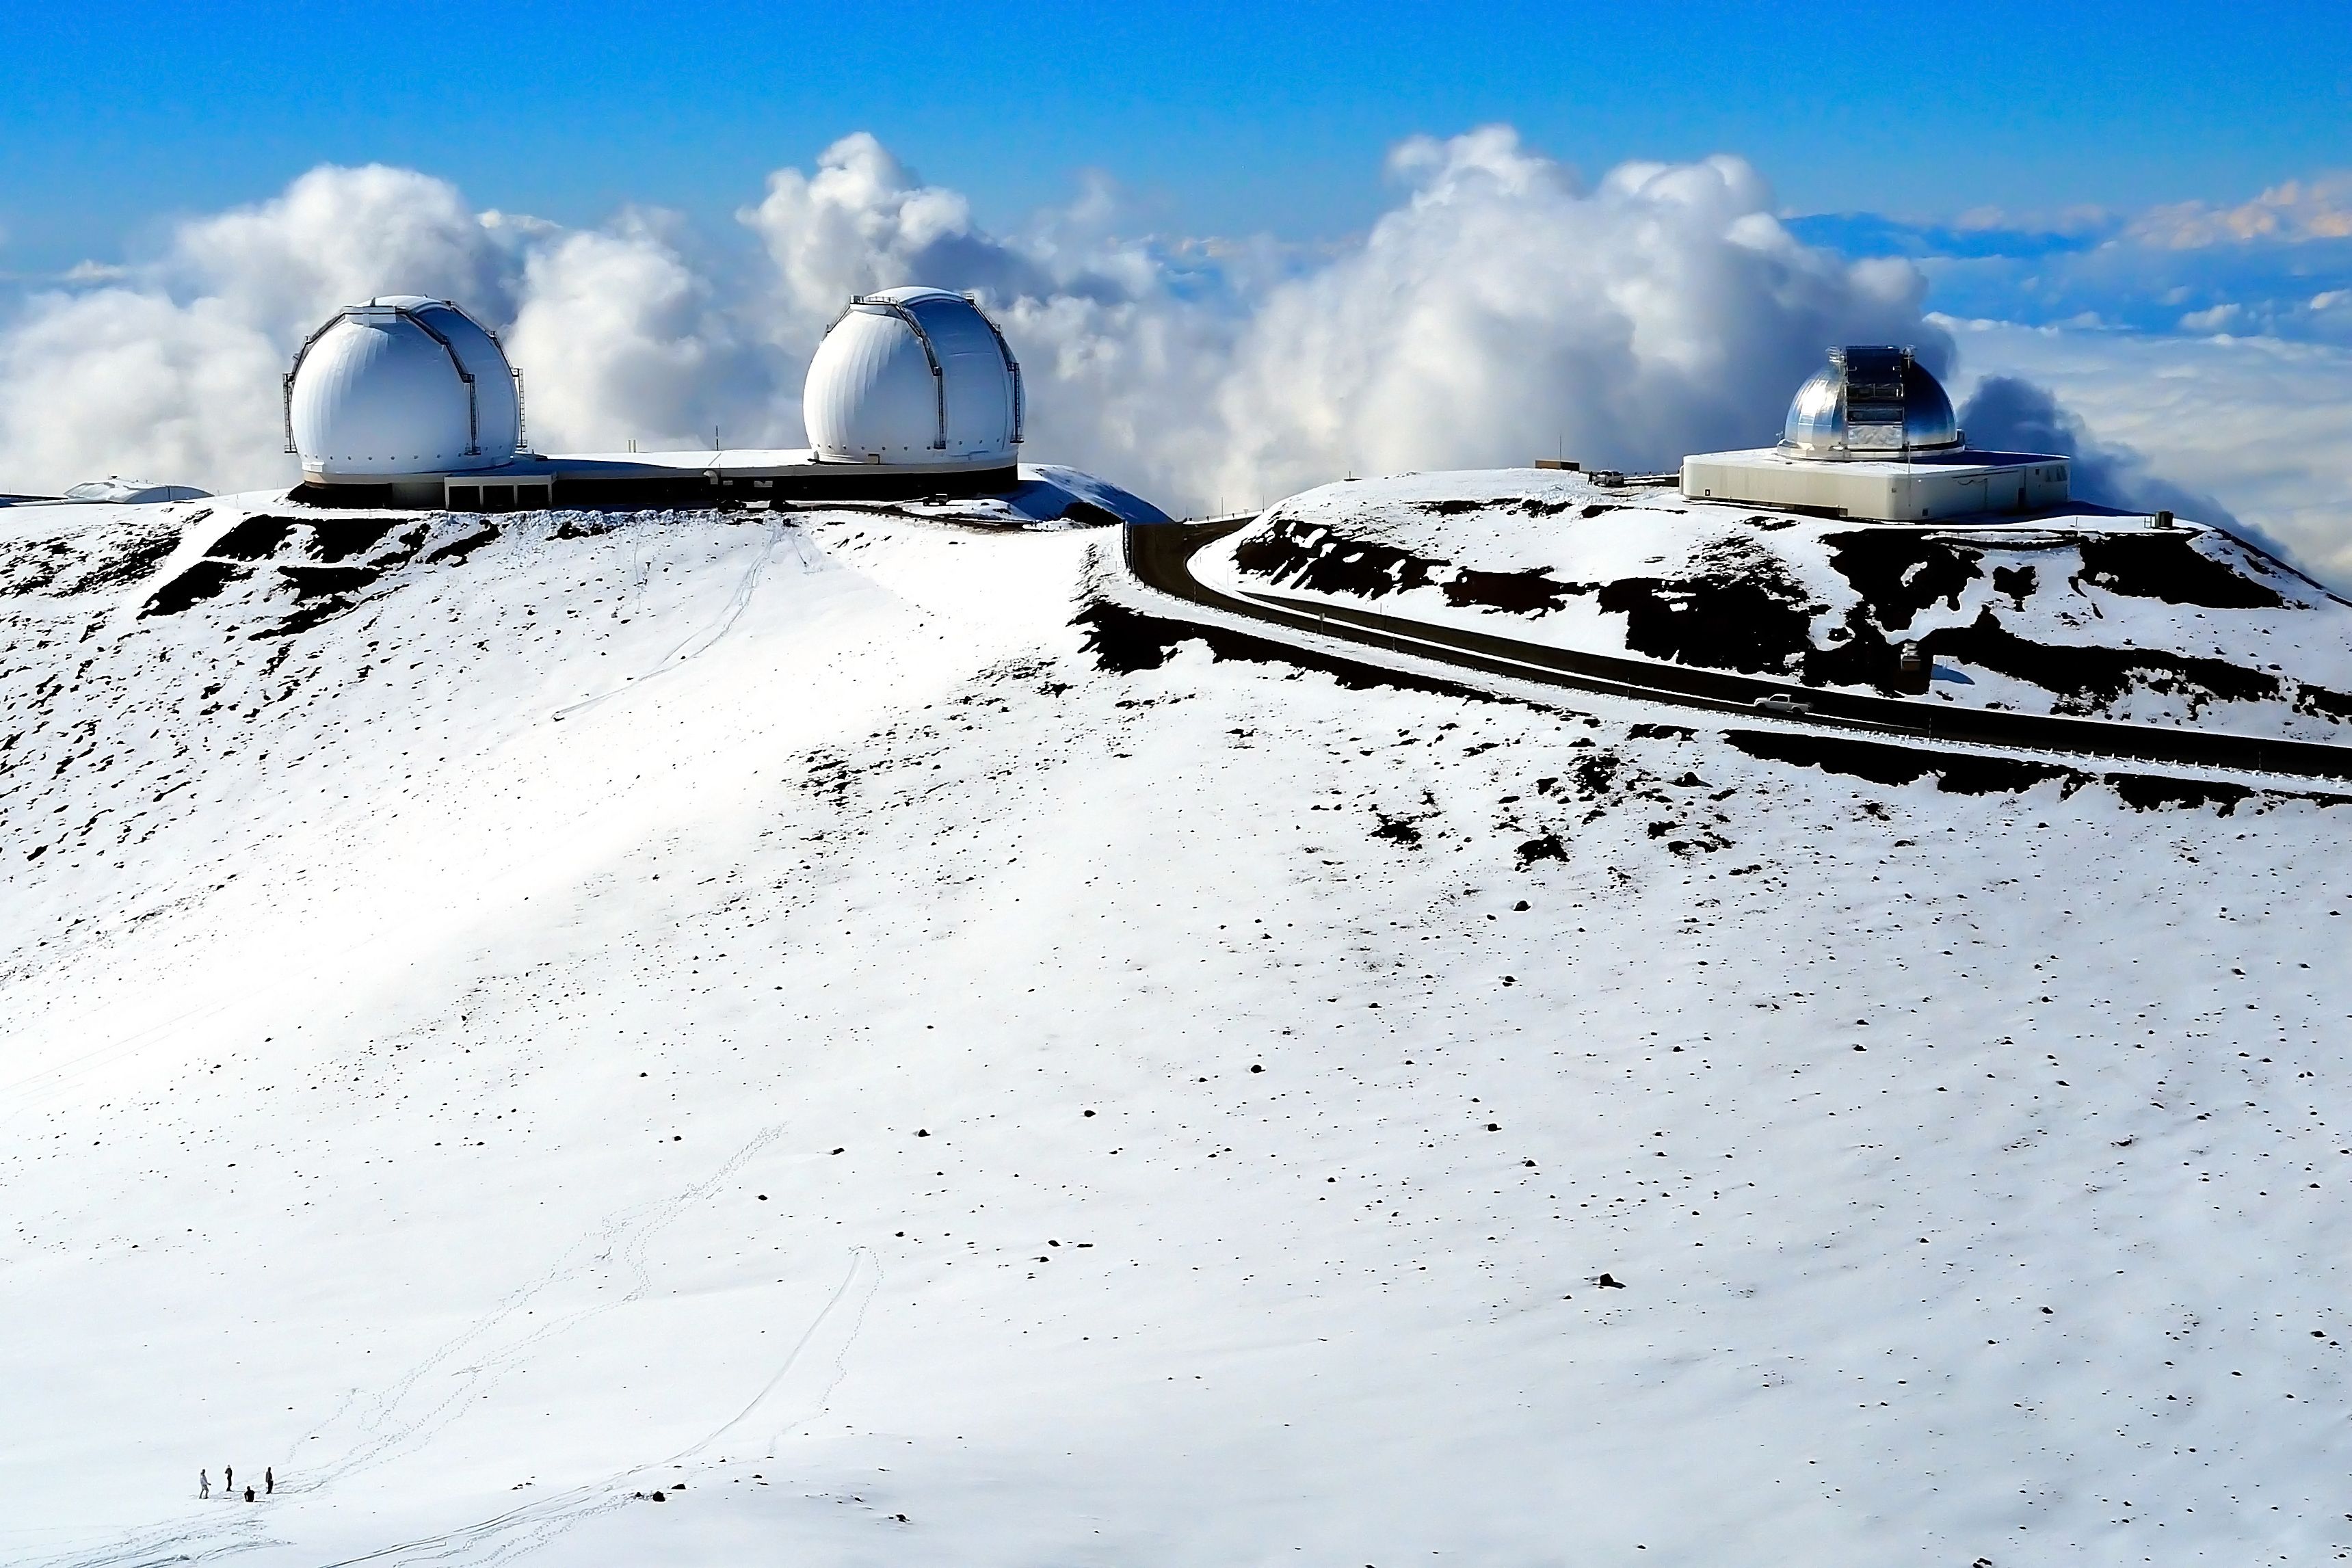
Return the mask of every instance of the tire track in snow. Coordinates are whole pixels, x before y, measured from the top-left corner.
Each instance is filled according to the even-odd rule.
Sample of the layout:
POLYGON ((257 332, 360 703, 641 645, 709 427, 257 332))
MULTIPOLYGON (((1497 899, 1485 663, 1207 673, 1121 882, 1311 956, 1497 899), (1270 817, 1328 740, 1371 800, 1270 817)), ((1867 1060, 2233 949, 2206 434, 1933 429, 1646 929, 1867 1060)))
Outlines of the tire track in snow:
MULTIPOLYGON (((757 1134, 702 1180, 671 1196, 623 1211, 571 1246, 539 1277, 513 1290, 493 1309, 376 1392, 352 1388, 329 1416, 300 1436, 277 1461, 278 1492, 290 1496, 320 1492, 420 1448, 469 1408, 530 1352, 558 1336, 648 1294, 656 1281, 645 1257, 652 1241, 689 1207, 712 1194, 783 1133, 780 1124, 757 1134), (614 1267, 628 1285, 619 1295, 525 1323, 535 1301, 558 1286, 603 1267, 614 1267), (343 1435, 341 1452, 322 1462, 304 1454, 310 1444, 343 1435), (440 1387, 436 1376, 455 1379, 454 1387, 440 1387)), ((866 1281, 845 1333, 832 1350, 832 1374, 816 1391, 815 1404, 792 1424, 814 1415, 846 1370, 845 1357, 881 1276, 871 1254, 860 1249, 849 1273, 751 1404, 698 1443, 674 1455, 518 1508, 459 1531, 397 1545, 350 1562, 374 1562, 413 1549, 425 1553, 397 1562, 490 1563, 541 1544, 584 1518, 629 1500, 605 1495, 635 1475, 694 1458, 719 1437, 810 1381, 794 1375, 813 1345, 830 1345, 833 1335, 822 1333, 862 1278, 866 1281), (488 1543, 491 1555, 452 1555, 488 1543)), ((241 1513, 183 1518, 116 1537, 107 1543, 37 1559, 37 1568, 132 1568, 208 1561, 290 1542, 262 1536, 263 1516, 241 1513)))
POLYGON ((772 1459, 783 1437, 821 1413, 847 1370, 847 1353, 861 1331, 867 1308, 880 1286, 883 1271, 870 1249, 858 1248, 842 1281, 810 1322, 780 1367, 742 1411, 685 1449, 442 1533, 404 1542, 356 1557, 339 1559, 320 1568, 356 1568, 364 1563, 387 1568, 421 1568, 429 1563, 489 1568, 532 1552, 583 1522, 637 1500, 623 1490, 642 1477, 685 1465, 766 1409, 770 1420, 789 1412, 790 1418, 771 1429, 763 1458, 772 1459), (854 1295, 854 1311, 841 1311, 854 1295))
POLYGON ((793 537, 799 562, 805 570, 813 565, 798 528, 782 519, 771 521, 763 547, 736 587, 714 624, 691 633, 646 672, 625 677, 622 685, 582 701, 555 709, 550 717, 559 721, 595 707, 699 656, 721 641, 740 619, 779 544, 787 534, 793 537))

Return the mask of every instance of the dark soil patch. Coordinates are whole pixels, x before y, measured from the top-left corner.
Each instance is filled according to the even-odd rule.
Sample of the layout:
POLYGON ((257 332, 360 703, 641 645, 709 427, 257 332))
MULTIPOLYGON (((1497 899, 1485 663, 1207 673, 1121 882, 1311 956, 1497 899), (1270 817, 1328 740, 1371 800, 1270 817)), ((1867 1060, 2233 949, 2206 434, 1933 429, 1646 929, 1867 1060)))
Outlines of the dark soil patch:
POLYGON ((1725 737, 1733 747, 1751 756, 1822 769, 1889 786, 1906 784, 1934 775, 1942 791, 1971 795, 2020 791, 2049 779, 2066 779, 2077 788, 2090 781, 2089 776, 2061 766, 2031 761, 1964 755, 1945 755, 1878 743, 1796 733, 1729 730, 1725 737))
POLYGON ((2237 609, 2279 608, 2286 602, 2276 591, 2242 575, 2240 571, 2199 551, 2188 533, 2137 533, 2084 538, 2079 544, 2084 569, 2076 580, 2118 594, 2207 608, 2237 609))
POLYGON ((2109 775, 2107 779, 2126 804, 2141 810, 2218 806, 2218 815, 2230 816, 2240 802, 2258 793, 2251 788, 2231 782, 2191 780, 2138 775, 2109 775))
POLYGON ((363 567, 318 567, 286 565, 278 568, 280 574, 294 586, 299 600, 308 601, 329 594, 352 592, 373 583, 379 574, 375 570, 363 567))
POLYGON ((2276 676, 2216 658, 2184 655, 2158 650, 2059 645, 2036 643, 2018 637, 2000 625, 1988 606, 1969 626, 1935 631, 1920 640, 1923 650, 2032 683, 2061 697, 2059 711, 2084 712, 2115 702, 2135 687, 2189 696, 2192 706, 2213 700, 2238 701, 2276 700, 2283 695, 2276 676))
POLYGON ((1560 610, 1568 597, 1594 591, 1593 585, 1564 583, 1551 578, 1547 568, 1533 568, 1513 572, 1489 572, 1465 569, 1442 586, 1448 603, 1459 607, 1476 607, 1515 614, 1539 614, 1560 610))
POLYGON ((1982 576, 1979 550, 1964 548, 1940 537, 1906 529, 1824 535, 1822 542, 1832 549, 1831 565, 1853 584, 1882 629, 1891 632, 1906 630, 1916 614, 1939 601, 1957 611, 1960 594, 1969 582, 1982 576))
POLYGON ((1498 499, 1491 502, 1465 498, 1453 498, 1416 504, 1416 509, 1427 513, 1441 515, 1460 515, 1496 507, 1508 507, 1522 503, 1513 498, 1498 499))
POLYGON ((1416 819, 1393 816, 1375 811, 1379 825, 1372 831, 1371 837, 1395 842, 1407 847, 1418 848, 1423 840, 1416 819))
POLYGON ((2025 601, 2038 588, 2038 573, 2032 565, 2018 567, 1996 567, 1991 573, 1991 582, 1994 591, 2011 598, 2014 608, 2021 612, 2025 601))
POLYGON ((1517 847, 1518 866, 1523 869, 1539 861, 1555 861, 1564 862, 1569 859, 1566 846, 1557 832, 1548 832, 1517 847))
POLYGON ((1060 514, 1060 520, 1077 523, 1093 527, 1107 527, 1118 525, 1123 521, 1118 516, 1100 505, 1083 499, 1076 499, 1069 503, 1060 514))
MULTIPOLYGON (((600 514, 570 512, 561 517, 551 535, 556 540, 594 538, 614 531, 629 520, 632 514, 621 513, 600 514)), ((892 508, 887 510, 894 515, 904 515, 892 508)))
POLYGON ((91 592, 125 587, 148 578, 180 544, 181 528, 172 524, 121 541, 111 558, 101 560, 71 585, 71 592, 91 592))
POLYGON ((2352 722, 2352 695, 2310 685, 2299 685, 2294 706, 2298 711, 2321 715, 2339 722, 2352 722))
POLYGON ((198 601, 216 597, 226 587, 250 575, 248 568, 230 563, 202 559, 157 589, 140 612, 141 618, 183 612, 198 601))
POLYGON ((314 532, 314 549, 319 559, 331 562, 344 560, 373 549, 405 519, 384 519, 370 517, 325 517, 308 520, 314 532))
POLYGON ((1606 793, 1613 785, 1622 765, 1622 758, 1612 753, 1596 752, 1591 756, 1580 759, 1572 769, 1572 775, 1580 789, 1588 796, 1606 793))
POLYGON ((1942 791, 1974 795, 2021 791, 2043 781, 2059 780, 2065 795, 2096 782, 2113 788, 2122 803, 2140 810, 2214 807, 2221 817, 2231 814, 2239 803, 2254 797, 2275 800, 2305 800, 2326 806, 2352 804, 2352 796, 2262 790, 2232 782, 2179 779, 2125 773, 2091 774, 2055 764, 1962 754, 1946 755, 1874 742, 1790 733, 1730 730, 1724 737, 1735 747, 1752 756, 1895 786, 1934 775, 1942 791))
POLYGON ((1377 669, 1246 634, 1148 615, 1100 600, 1085 607, 1070 623, 1085 630, 1084 647, 1106 671, 1126 674, 1161 668, 1179 647, 1189 641, 1202 643, 1217 660, 1283 664, 1328 674, 1343 688, 1353 690, 1385 689, 1414 691, 1495 703, 1509 701, 1471 685, 1377 669))
POLYGON ((1679 580, 1629 578, 1601 586, 1598 601, 1601 611, 1626 616, 1626 646, 1642 654, 1675 663, 1749 673, 1785 673, 1791 656, 1811 653, 1810 597, 1772 559, 1759 552, 1746 559, 1724 561, 1722 570, 1679 580))
POLYGON ((252 640, 263 640, 290 636, 310 629, 352 609, 356 601, 344 595, 331 594, 327 596, 309 600, 275 624, 251 633, 252 640))
POLYGON ((37 592, 47 589, 60 577, 75 559, 71 546, 62 540, 51 540, 45 547, 32 544, 19 545, 12 558, 0 561, 0 592, 17 594, 37 592))
POLYGON ((499 530, 493 525, 485 522, 473 531, 436 548, 423 558, 424 564, 437 564, 445 561, 461 563, 473 552, 500 538, 499 530))
POLYGON ((272 556, 281 548, 296 525, 293 519, 267 516, 248 517, 229 528, 205 553, 214 558, 256 562, 272 556))
POLYGON ((1391 592, 1427 587, 1448 563, 1419 557, 1388 546, 1349 540, 1294 521, 1286 521, 1236 548, 1235 563, 1243 571, 1265 578, 1279 586, 1293 586, 1312 591, 1377 599, 1391 592))

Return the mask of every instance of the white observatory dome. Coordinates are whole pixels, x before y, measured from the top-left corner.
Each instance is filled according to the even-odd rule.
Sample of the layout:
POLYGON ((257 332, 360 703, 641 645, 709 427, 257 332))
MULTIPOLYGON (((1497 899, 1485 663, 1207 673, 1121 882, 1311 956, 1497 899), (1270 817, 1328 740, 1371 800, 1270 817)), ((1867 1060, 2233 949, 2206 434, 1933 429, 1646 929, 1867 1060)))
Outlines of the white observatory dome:
POLYGON ((803 389, 803 419, 812 446, 820 461, 892 465, 1010 464, 1022 437, 1024 402, 1018 364, 998 329, 971 300, 958 294, 927 287, 900 287, 856 298, 828 332, 813 359, 803 389))
POLYGON ((1790 405, 1780 451, 1787 456, 1836 460, 1886 459, 1915 452, 1958 448, 1964 440, 1948 395, 1933 374, 1918 364, 1909 348, 1853 345, 1828 350, 1830 363, 1801 385, 1790 405))
POLYGON ((452 302, 395 295, 345 308, 306 340, 285 380, 289 449, 299 452, 307 478, 365 482, 492 467, 511 461, 521 443, 520 382, 494 336, 452 302))

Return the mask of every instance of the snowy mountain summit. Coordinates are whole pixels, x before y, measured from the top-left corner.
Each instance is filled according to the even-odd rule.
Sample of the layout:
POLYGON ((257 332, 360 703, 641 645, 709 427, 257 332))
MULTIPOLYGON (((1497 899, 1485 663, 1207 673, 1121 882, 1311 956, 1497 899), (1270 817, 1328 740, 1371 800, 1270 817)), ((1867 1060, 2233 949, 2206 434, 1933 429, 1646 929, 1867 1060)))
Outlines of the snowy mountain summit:
POLYGON ((2340 746, 2352 717, 2345 603, 2227 535, 2103 517, 1909 528, 1710 507, 1521 470, 1335 485, 1195 537, 1109 488, 1042 473, 1012 498, 660 513, 305 509, 274 495, 0 512, 1 1365, 12 1564, 1269 1563, 2305 1562, 2352 1551, 2341 1486, 2352 1141, 2347 787, 2327 779, 1826 727, 1823 715, 1538 683, 1525 662, 1449 663, 1399 632, 1385 650, 1317 631, 1360 615, 1933 713, 2034 716, 2340 746), (1200 583, 1283 622, 1181 601, 1138 575, 1139 550, 1178 537, 1200 583))
POLYGON ((1450 625, 1512 629, 1538 643, 1894 695, 1916 695, 1956 707, 2084 716, 2340 742, 2352 737, 2352 605, 2258 549, 2216 528, 2111 514, 2084 507, 1916 525, 1858 521, 1685 498, 1674 490, 1597 485, 1580 476, 1520 469, 1324 486, 1274 508, 1226 548, 1220 581, 1360 602, 1450 625), (1906 679, 1906 643, 1935 667, 1906 679))

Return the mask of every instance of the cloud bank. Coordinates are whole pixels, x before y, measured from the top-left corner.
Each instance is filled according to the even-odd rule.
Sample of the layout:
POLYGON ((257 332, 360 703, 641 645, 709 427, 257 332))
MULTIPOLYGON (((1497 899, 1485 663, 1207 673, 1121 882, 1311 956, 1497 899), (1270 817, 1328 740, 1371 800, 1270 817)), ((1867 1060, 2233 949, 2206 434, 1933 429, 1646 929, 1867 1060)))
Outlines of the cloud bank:
POLYGON ((975 292, 999 318, 1029 372, 1032 454, 1093 468, 1180 508, 1256 499, 1345 474, 1520 462, 1557 451, 1622 467, 1662 466, 1692 448, 1762 439, 1775 427, 1788 392, 1832 340, 1889 338, 1948 361, 1948 337, 1920 316, 1925 280, 1903 260, 1852 261, 1796 241, 1773 215, 1769 188, 1740 160, 1622 166, 1591 185, 1495 127, 1450 140, 1415 139, 1391 157, 1399 201, 1361 239, 1325 256, 1119 235, 1116 195, 1100 183, 1014 234, 986 233, 960 193, 924 183, 868 134, 843 138, 806 170, 782 169, 739 214, 740 233, 705 241, 662 214, 630 213, 591 231, 473 208, 451 184, 409 169, 320 167, 268 202, 183 224, 159 257, 27 298, 0 329, 0 489, 51 490, 102 474, 136 472, 225 489, 286 481, 278 378, 304 334, 339 306, 382 292, 455 298, 500 330, 526 377, 531 439, 551 451, 702 444, 797 445, 799 379, 818 338, 852 293, 918 282, 975 292))
MULTIPOLYGON (((1363 235, 1321 251, 1123 234, 1118 193, 1101 180, 1013 233, 988 233, 961 193, 926 183, 870 134, 844 137, 805 168, 779 169, 716 236, 658 211, 628 211, 591 230, 474 207, 446 181, 389 166, 315 168, 269 201, 182 224, 159 256, 134 266, 90 265, 0 316, 0 491, 49 491, 113 473, 232 490, 289 482, 278 378, 302 336, 341 305, 386 292, 453 298, 499 330, 526 377, 530 440, 542 450, 800 445, 799 387, 810 353, 851 294, 916 282, 975 292, 1021 354, 1031 403, 1029 456, 1086 466, 1179 511, 1255 504, 1339 476, 1516 464, 1555 453, 1627 470, 1670 467, 1684 453, 1772 440, 1790 392, 1833 341, 1905 341, 1948 374, 1959 342, 1986 382, 1967 421, 1979 438, 2074 451, 2086 496, 2226 521, 2222 494, 2251 526, 2339 580, 2352 570, 2352 538, 2336 500, 2352 481, 2352 430, 2340 429, 2352 362, 2334 348, 2207 335, 2196 355, 2105 332, 2030 333, 1922 310, 1935 267, 2013 266, 2032 245, 1979 214, 1923 261, 1927 231, 1847 225, 1859 261, 1821 243, 1823 223, 1783 224, 1763 178, 1738 158, 1621 165, 1590 184, 1496 126, 1451 139, 1412 139, 1390 155, 1397 201, 1363 235), (2263 459, 2263 431, 2295 430, 2293 461, 2263 459)), ((2121 219, 2081 214, 2042 237, 2034 267, 2080 278, 2099 257, 2317 256, 2342 244, 2343 184, 2283 186, 2238 209, 2167 208, 2126 234, 2121 219)), ((2352 318, 2352 286, 2300 308, 2352 318)))
POLYGON ((2160 510, 2242 531, 2246 526, 2215 497, 2188 488, 2155 473, 2146 455, 2127 445, 2105 442, 2091 434, 2082 419, 2063 407, 2052 391, 2019 377, 1994 375, 1981 379, 1958 410, 1958 421, 1972 444, 1997 450, 2062 455, 2070 457, 2070 492, 2074 498, 2126 511, 2152 514, 2160 510))
POLYGON ((2239 204, 2179 203, 2129 214, 2089 207, 2035 216, 1979 210, 1949 225, 1911 224, 1866 214, 1824 214, 1791 220, 1799 237, 1851 254, 1906 256, 1927 274, 1937 308, 1949 315, 2085 329, 2200 335, 2260 336, 2352 345, 2352 172, 2283 182, 2239 204))

